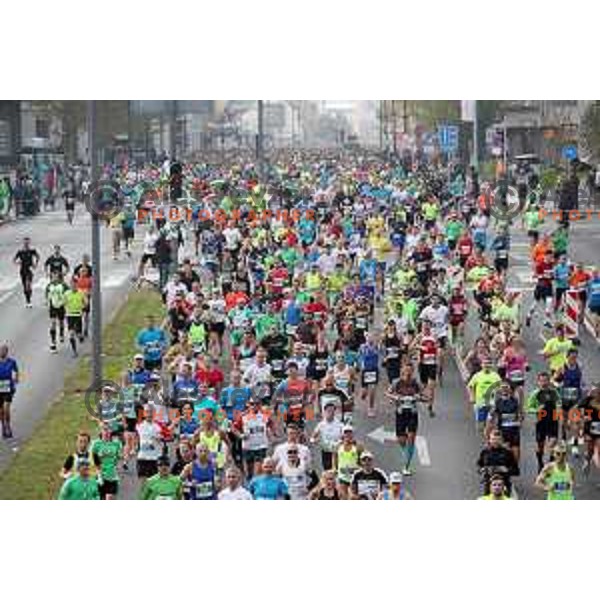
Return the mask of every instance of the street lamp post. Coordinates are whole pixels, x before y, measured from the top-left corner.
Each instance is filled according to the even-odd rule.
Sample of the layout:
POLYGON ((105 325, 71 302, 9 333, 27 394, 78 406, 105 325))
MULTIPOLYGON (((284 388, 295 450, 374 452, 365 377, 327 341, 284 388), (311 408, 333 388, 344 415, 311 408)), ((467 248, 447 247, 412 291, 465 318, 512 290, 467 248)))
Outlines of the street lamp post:
MULTIPOLYGON (((91 233, 91 254, 93 270, 92 301, 91 305, 92 331, 92 367, 93 389, 99 393, 103 377, 102 360, 102 316, 101 279, 100 221, 96 210, 92 210, 91 233)), ((97 179, 97 146, 96 123, 96 101, 88 101, 88 142, 90 162, 90 193, 95 194, 97 179)))

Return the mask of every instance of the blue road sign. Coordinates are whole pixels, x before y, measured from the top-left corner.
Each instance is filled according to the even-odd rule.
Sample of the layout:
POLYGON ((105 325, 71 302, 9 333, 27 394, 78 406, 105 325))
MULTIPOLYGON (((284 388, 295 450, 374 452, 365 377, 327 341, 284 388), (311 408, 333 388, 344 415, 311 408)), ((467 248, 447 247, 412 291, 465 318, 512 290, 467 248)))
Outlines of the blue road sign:
POLYGON ((443 151, 448 152, 455 152, 458 148, 458 126, 442 126, 438 128, 438 134, 440 146, 443 151))
POLYGON ((564 146, 562 150, 562 156, 567 160, 573 160, 578 157, 577 156, 577 149, 574 145, 570 145, 568 146, 564 146))

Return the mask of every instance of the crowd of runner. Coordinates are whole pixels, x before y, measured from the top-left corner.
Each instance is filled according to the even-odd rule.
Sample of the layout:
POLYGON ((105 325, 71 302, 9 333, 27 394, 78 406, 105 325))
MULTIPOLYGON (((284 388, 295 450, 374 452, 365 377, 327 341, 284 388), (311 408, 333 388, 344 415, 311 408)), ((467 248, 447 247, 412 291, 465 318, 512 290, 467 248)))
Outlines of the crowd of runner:
MULTIPOLYGON (((138 274, 140 286, 156 270, 164 308, 163 315, 149 315, 119 385, 103 388, 89 432, 81 431, 63 466, 60 499, 118 498, 120 476, 135 469, 142 499, 411 499, 406 482, 413 475, 419 420, 436 418, 436 400, 450 359, 464 363, 467 392, 483 443, 478 463, 484 500, 515 497, 512 480, 520 474, 522 424, 526 418, 534 419, 538 475, 535 483, 551 499, 574 499, 574 471, 570 461, 582 459, 584 473, 600 465, 600 388, 593 386, 578 360, 578 342, 570 335, 564 319, 565 291, 576 289, 581 318, 586 311, 600 333, 600 273, 573 262, 569 254, 569 223, 558 224, 550 234, 543 234, 538 199, 532 189, 519 224, 529 233, 535 288, 531 297, 513 292, 509 285, 511 223, 492 217, 490 195, 471 172, 416 168, 370 159, 297 156, 273 162, 265 178, 250 164, 184 165, 180 175, 191 218, 171 219, 168 208, 153 211, 173 189, 172 173, 156 168, 118 175, 127 204, 109 219, 114 259, 130 249, 136 225, 144 230, 138 274), (393 427, 398 445, 397 468, 387 474, 352 426, 357 410, 372 420, 390 405, 395 409, 393 427), (554 332, 541 349, 548 369, 533 373, 521 333, 539 314, 544 328, 554 332)), ((59 247, 47 261, 50 351, 65 339, 65 322, 73 354, 87 334, 92 268, 87 258, 72 272, 59 247)), ((9 410, 18 381, 18 369, 5 348, 0 349, 0 394, 4 436, 11 436, 9 410)), ((40 258, 27 239, 17 256, 27 306, 31 305, 31 280, 40 258)))

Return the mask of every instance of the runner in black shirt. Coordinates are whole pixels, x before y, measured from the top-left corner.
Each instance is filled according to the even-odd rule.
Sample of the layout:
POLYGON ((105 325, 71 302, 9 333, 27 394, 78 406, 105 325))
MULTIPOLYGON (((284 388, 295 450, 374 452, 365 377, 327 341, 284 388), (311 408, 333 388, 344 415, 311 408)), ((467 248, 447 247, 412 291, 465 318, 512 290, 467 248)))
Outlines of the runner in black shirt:
POLYGON ((38 265, 40 258, 36 250, 30 247, 30 237, 25 237, 23 241, 23 247, 16 254, 14 258, 14 263, 19 265, 21 279, 23 291, 26 301, 26 307, 31 309, 32 305, 31 303, 32 291, 33 271, 38 265))
POLYGON ((49 277, 54 273, 58 273, 63 279, 69 270, 69 264, 66 258, 61 253, 61 249, 59 245, 55 245, 53 254, 49 256, 45 263, 45 270, 48 277, 49 277))

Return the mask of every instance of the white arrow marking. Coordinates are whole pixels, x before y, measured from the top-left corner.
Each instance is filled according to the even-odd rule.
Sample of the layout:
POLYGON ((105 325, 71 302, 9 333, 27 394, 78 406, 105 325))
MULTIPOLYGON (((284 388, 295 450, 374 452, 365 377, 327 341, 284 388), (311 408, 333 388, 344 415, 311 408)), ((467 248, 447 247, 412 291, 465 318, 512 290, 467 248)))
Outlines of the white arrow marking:
MULTIPOLYGON (((428 445, 425 437, 421 436, 416 436, 415 442, 419 463, 423 466, 431 466, 431 461, 428 449, 428 445)), ((368 434, 368 437, 383 444, 391 442, 395 442, 397 438, 393 432, 385 430, 383 426, 381 426, 368 434)))
POLYGON ((385 430, 383 426, 381 426, 368 434, 368 437, 379 442, 383 444, 387 442, 396 441, 396 437, 394 433, 385 430))
POLYGON ((430 466, 431 464, 427 443, 425 437, 420 436, 416 436, 415 443, 419 460, 419 463, 423 466, 430 466))

